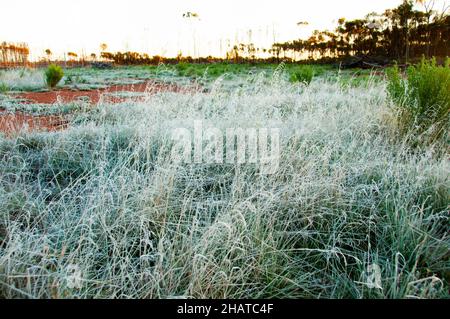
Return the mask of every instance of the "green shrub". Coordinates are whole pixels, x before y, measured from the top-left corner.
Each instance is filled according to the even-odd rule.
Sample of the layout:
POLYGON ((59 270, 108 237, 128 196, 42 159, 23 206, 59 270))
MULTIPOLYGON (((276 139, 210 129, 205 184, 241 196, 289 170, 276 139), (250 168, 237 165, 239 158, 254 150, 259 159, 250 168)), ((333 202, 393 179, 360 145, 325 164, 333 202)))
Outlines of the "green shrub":
POLYGON ((3 83, 0 83, 0 93, 6 93, 9 89, 7 85, 3 83))
POLYGON ((406 71, 405 77, 397 67, 392 68, 387 72, 388 78, 388 84, 387 88, 389 96, 394 102, 398 112, 398 122, 401 133, 412 133, 412 136, 416 137, 415 142, 431 143, 436 141, 445 135, 448 130, 450 115, 450 74, 449 61, 448 58, 444 66, 437 66, 435 59, 429 60, 423 59, 418 65, 409 67, 406 71))
POLYGON ((47 70, 45 72, 45 76, 46 84, 51 88, 53 88, 57 85, 64 75, 64 73, 61 67, 53 64, 48 66, 47 70))
POLYGON ((177 71, 182 72, 186 70, 189 66, 187 63, 183 62, 179 62, 175 67, 177 71))
POLYGON ((310 84, 314 76, 314 68, 308 65, 304 65, 306 66, 301 66, 292 71, 290 75, 290 81, 293 82, 301 82, 306 84, 310 84))

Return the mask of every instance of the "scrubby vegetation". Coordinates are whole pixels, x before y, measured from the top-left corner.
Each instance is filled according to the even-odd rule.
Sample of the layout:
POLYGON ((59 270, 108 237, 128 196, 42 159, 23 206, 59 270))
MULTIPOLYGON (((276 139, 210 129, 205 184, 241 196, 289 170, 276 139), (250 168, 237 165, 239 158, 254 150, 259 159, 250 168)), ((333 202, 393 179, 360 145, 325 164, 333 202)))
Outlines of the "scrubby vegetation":
POLYGON ((307 84, 310 84, 314 76, 314 71, 313 67, 309 65, 304 65, 306 66, 301 66, 292 71, 290 77, 290 81, 293 82, 299 82, 307 84))
POLYGON ((64 74, 63 70, 60 66, 53 64, 48 66, 45 72, 45 79, 47 84, 50 88, 54 88, 60 81, 63 78, 64 74))
POLYGON ((439 67, 434 59, 429 61, 424 59, 418 64, 408 68, 404 77, 397 66, 388 72, 389 78, 388 91, 390 96, 394 101, 398 109, 398 121, 401 133, 410 133, 414 143, 432 143, 447 136, 450 126, 450 73, 449 60, 447 59, 446 64, 439 67))
POLYGON ((230 87, 220 78, 212 83, 208 93, 160 93, 147 97, 145 101, 113 105, 102 104, 75 116, 68 130, 51 133, 31 133, 0 140, 0 296, 38 298, 150 298, 181 297, 258 298, 268 297, 347 298, 438 298, 448 296, 450 273, 449 248, 449 162, 447 156, 438 156, 427 151, 412 153, 403 138, 393 134, 390 123, 384 120, 392 112, 383 82, 368 82, 365 86, 344 85, 334 78, 315 78, 309 86, 289 82, 289 70, 287 66, 276 69, 273 75, 261 74, 242 76, 239 87, 230 87), (196 118, 222 130, 228 127, 279 127, 281 156, 278 170, 273 175, 262 175, 252 164, 175 164, 170 159, 172 129, 179 127, 191 128, 196 118), (381 280, 379 288, 369 285, 366 270, 372 264, 379 265, 381 280))

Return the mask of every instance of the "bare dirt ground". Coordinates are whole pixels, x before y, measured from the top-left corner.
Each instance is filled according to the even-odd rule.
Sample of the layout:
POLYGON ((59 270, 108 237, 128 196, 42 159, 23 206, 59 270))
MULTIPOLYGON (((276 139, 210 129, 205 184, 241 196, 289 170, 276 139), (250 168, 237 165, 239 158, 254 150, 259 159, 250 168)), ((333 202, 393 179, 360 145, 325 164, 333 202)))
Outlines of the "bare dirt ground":
POLYGON ((9 136, 20 131, 32 131, 36 130, 43 131, 54 131, 66 128, 68 125, 68 121, 61 116, 57 115, 45 116, 35 116, 19 112, 15 112, 17 113, 11 114, 6 113, 0 115, 0 132, 2 132, 9 136))
MULTIPOLYGON (((52 104, 57 102, 68 103, 87 97, 91 104, 97 104, 101 99, 108 103, 119 103, 130 99, 129 97, 123 97, 111 95, 112 93, 121 92, 128 92, 152 94, 160 92, 181 92, 186 93, 199 91, 201 89, 197 86, 187 87, 154 81, 146 81, 141 83, 124 85, 114 85, 103 89, 76 91, 67 89, 44 92, 28 92, 17 95, 17 98, 24 99, 28 103, 33 103, 52 104)), ((14 114, 6 113, 0 113, 0 131, 9 136, 21 131, 54 131, 67 128, 69 124, 67 120, 62 115, 40 116, 31 115, 18 112, 14 114)), ((144 98, 138 96, 131 99, 136 101, 144 98)))
MULTIPOLYGON (((46 92, 29 92, 18 95, 18 98, 25 99, 33 103, 40 103, 51 104, 57 102, 58 100, 65 103, 71 102, 82 97, 89 97, 91 103, 94 104, 98 103, 101 97, 111 93, 120 92, 127 92, 146 93, 153 94, 159 92, 185 92, 185 93, 194 91, 199 89, 196 87, 182 87, 178 85, 165 83, 154 81, 146 81, 138 84, 118 85, 110 86, 104 89, 76 91, 70 90, 58 90, 46 92)), ((121 102, 127 98, 113 97, 108 97, 108 102, 121 102)))

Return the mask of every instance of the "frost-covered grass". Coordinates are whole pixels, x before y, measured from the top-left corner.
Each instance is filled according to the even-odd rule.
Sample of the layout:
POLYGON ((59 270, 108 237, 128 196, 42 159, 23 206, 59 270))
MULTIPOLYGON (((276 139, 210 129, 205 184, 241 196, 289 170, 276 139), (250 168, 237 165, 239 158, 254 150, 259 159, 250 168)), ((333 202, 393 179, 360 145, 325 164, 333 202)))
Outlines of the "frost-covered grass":
POLYGON ((59 102, 52 104, 36 103, 32 103, 28 100, 16 97, 12 95, 0 94, 0 106, 4 112, 11 113, 21 112, 26 114, 38 116, 47 115, 70 114, 70 113, 83 112, 93 107, 89 104, 87 100, 80 97, 76 100, 72 102, 68 103, 63 102, 59 102))
POLYGON ((21 112, 27 114, 36 116, 55 115, 69 114, 77 112, 83 112, 92 107, 87 103, 82 102, 84 101, 77 101, 69 103, 56 103, 52 104, 32 103, 19 103, 16 101, 11 102, 7 101, 8 102, 2 103, 3 110, 9 113, 21 112))
MULTIPOLYGON (((169 82, 173 82, 181 85, 195 82, 208 87, 216 80, 220 78, 231 85, 238 85, 242 84, 242 79, 251 74, 255 75, 264 73, 269 77, 278 68, 277 64, 262 63, 258 64, 232 63, 212 63, 208 64, 198 63, 180 63, 176 64, 166 64, 142 66, 129 66, 115 67, 110 69, 80 68, 66 69, 66 85, 79 87, 87 86, 119 84, 132 84, 140 82, 144 80, 153 79, 169 82)), ((306 66, 314 71, 314 76, 331 75, 337 75, 338 70, 330 66, 316 65, 306 66)), ((305 67, 294 64, 288 64, 283 64, 287 78, 305 67)), ((348 77, 364 72, 364 70, 346 71, 340 72, 348 77)))
POLYGON ((0 87, 2 87, 4 91, 31 91, 45 89, 46 87, 43 70, 33 69, 14 69, 10 70, 0 70, 0 87))
MULTIPOLYGON (((128 85, 140 83, 147 80, 155 80, 183 85, 189 85, 194 82, 209 88, 218 79, 231 87, 239 87, 246 84, 244 80, 249 74, 253 76, 263 74, 268 78, 279 66, 275 64, 245 64, 223 63, 204 64, 194 63, 181 63, 172 65, 168 64, 141 66, 120 66, 109 69, 99 69, 86 67, 80 68, 64 68, 64 76, 57 87, 78 90, 92 90, 105 88, 112 85, 128 85)), ((15 69, 11 70, 0 70, 0 93, 11 91, 30 91, 47 90, 44 78, 44 69, 15 69)), ((370 70, 341 70, 325 65, 309 65, 305 67, 312 70, 314 77, 338 78, 341 84, 356 86, 377 80, 377 77, 370 77, 370 70)), ((306 66, 294 64, 283 64, 286 78, 291 78, 306 66)))
POLYGON ((133 98, 146 97, 147 95, 148 94, 144 92, 126 91, 117 91, 113 92, 109 92, 104 94, 104 96, 114 97, 123 98, 133 98))
POLYGON ((259 298, 263 297, 352 298, 438 298, 447 296, 450 273, 449 248, 449 156, 437 157, 430 147, 413 153, 394 133, 387 119, 391 117, 383 83, 369 83, 363 87, 344 86, 334 81, 314 80, 310 86, 290 83, 278 71, 268 82, 266 76, 254 76, 233 90, 218 80, 209 93, 187 94, 167 92, 149 96, 144 101, 114 105, 101 105, 77 117, 68 130, 54 133, 31 133, 0 141, 0 296, 34 298, 145 298, 190 297, 259 298), (227 127, 280 127, 280 163, 275 175, 262 175, 251 164, 175 164, 170 159, 172 129, 178 127, 190 127, 195 119, 203 119, 204 123, 223 129, 227 127), (371 288, 365 270, 374 263, 381 270, 381 288, 371 288))

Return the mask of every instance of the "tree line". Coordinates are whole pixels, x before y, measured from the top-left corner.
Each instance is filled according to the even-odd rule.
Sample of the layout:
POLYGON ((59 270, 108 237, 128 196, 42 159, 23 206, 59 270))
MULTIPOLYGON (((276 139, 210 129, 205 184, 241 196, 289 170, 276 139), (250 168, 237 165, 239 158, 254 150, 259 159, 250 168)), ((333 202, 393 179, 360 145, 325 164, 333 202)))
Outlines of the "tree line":
MULTIPOLYGON (((351 20, 339 19, 335 30, 315 30, 307 40, 298 39, 281 43, 275 43, 269 48, 260 48, 251 43, 240 43, 228 48, 225 59, 211 57, 201 58, 184 57, 180 55, 176 58, 153 57, 135 52, 102 52, 101 57, 117 64, 149 64, 187 62, 213 62, 217 61, 246 62, 272 62, 305 60, 310 61, 333 61, 342 59, 346 57, 359 56, 383 57, 385 59, 407 62, 411 59, 417 59, 423 56, 429 57, 433 56, 442 57, 450 56, 450 18, 447 7, 437 9, 435 0, 405 0, 398 7, 386 10, 382 13, 369 13, 364 18, 351 20)), ((308 25, 303 21, 298 23, 299 26, 308 25)))
POLYGON ((407 61, 411 58, 437 56, 445 57, 450 55, 450 18, 447 7, 435 11, 435 2, 424 0, 418 1, 406 0, 396 8, 386 10, 383 14, 371 13, 364 18, 352 20, 339 19, 337 28, 333 31, 327 30, 321 31, 317 30, 306 40, 299 39, 282 43, 273 43, 272 52, 278 57, 288 58, 305 57, 309 59, 334 58, 363 55, 380 56, 401 61, 407 61), (421 5, 420 10, 416 9, 417 4, 421 5))
MULTIPOLYGON (((94 53, 88 56, 79 56, 73 52, 67 52, 68 62, 94 62, 100 60, 104 62, 111 62, 118 65, 157 64, 161 63, 172 64, 183 62, 200 63, 223 62, 246 63, 292 61, 304 60, 308 62, 316 61, 323 62, 330 62, 337 61, 350 57, 359 56, 380 57, 388 61, 395 60, 405 62, 425 56, 445 57, 450 55, 450 19, 448 7, 437 8, 436 0, 404 0, 398 7, 386 10, 382 13, 369 13, 364 18, 351 20, 343 18, 338 20, 337 27, 333 30, 315 30, 308 39, 297 39, 280 43, 275 43, 269 48, 261 48, 252 43, 238 43, 234 45, 229 45, 225 59, 211 56, 195 58, 180 54, 174 58, 170 58, 159 56, 151 56, 145 53, 131 52, 107 52, 107 44, 103 43, 99 46, 101 51, 99 56, 94 53)), ((27 44, 21 44, 1 43, 0 48, 0 62, 26 63, 29 52, 27 44)), ((46 57, 42 61, 47 62, 51 61, 52 52, 49 48, 45 52, 46 57)), ((302 20, 298 25, 303 26, 309 23, 302 20)))
POLYGON ((20 66, 24 66, 27 64, 30 51, 26 43, 14 43, 2 42, 0 45, 0 67, 20 66))

